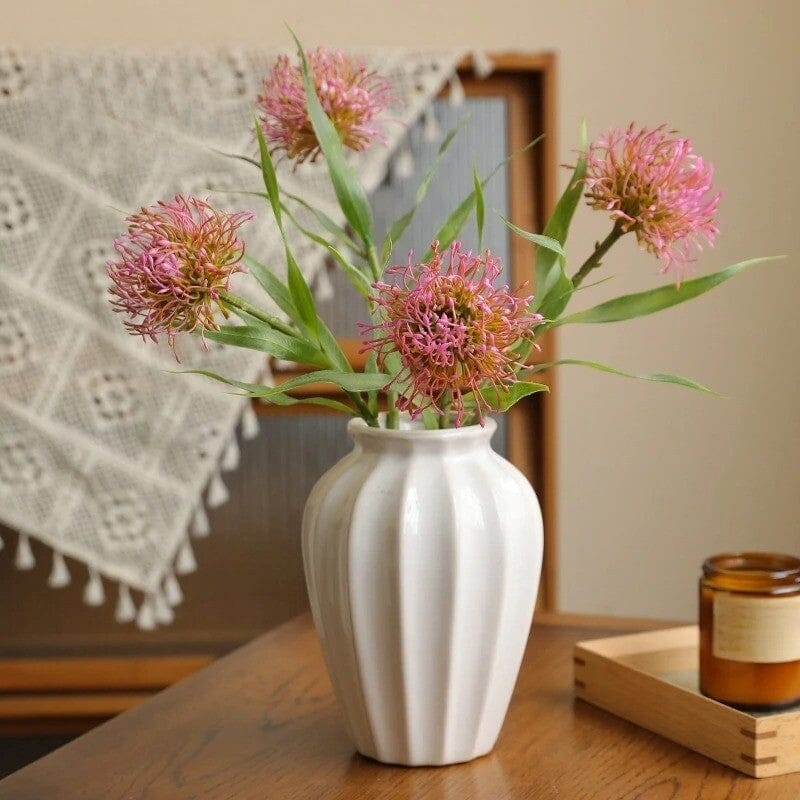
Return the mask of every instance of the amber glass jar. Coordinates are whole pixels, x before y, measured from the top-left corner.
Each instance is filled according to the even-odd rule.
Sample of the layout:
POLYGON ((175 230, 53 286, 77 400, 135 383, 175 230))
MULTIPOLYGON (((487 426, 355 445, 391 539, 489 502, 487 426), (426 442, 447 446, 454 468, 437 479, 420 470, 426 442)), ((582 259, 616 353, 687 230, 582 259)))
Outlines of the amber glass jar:
POLYGON ((705 695, 738 708, 760 710, 784 708, 800 702, 800 559, 789 556, 764 553, 741 553, 714 556, 705 561, 700 586, 700 688, 705 695))

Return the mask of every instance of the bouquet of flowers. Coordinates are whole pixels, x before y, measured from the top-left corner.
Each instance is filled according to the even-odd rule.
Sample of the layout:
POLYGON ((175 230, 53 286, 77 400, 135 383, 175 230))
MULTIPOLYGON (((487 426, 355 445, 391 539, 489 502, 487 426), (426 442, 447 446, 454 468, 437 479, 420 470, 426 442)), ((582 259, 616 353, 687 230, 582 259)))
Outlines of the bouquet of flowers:
MULTIPOLYGON (((713 167, 693 151, 691 142, 664 127, 612 129, 589 145, 584 128, 571 178, 542 233, 528 232, 505 220, 511 231, 538 246, 531 277, 535 293, 498 284, 501 263, 483 243, 485 212, 483 189, 489 179, 473 172, 473 189, 435 232, 420 257, 396 258, 393 249, 423 201, 439 160, 423 177, 412 208, 392 224, 383 242, 376 242, 371 206, 347 159, 347 150, 363 150, 381 139, 380 118, 393 101, 390 82, 343 53, 321 49, 305 52, 298 41, 297 62, 279 57, 255 101, 258 157, 238 156, 261 171, 266 204, 285 243, 285 278, 246 253, 240 230, 253 216, 252 211, 222 212, 205 199, 181 196, 145 208, 127 218, 127 232, 114 242, 119 258, 108 263, 113 308, 125 314, 129 332, 155 340, 164 335, 174 349, 178 334, 191 333, 225 345, 255 349, 310 369, 276 387, 246 383, 206 371, 195 370, 255 399, 279 405, 302 403, 327 406, 364 419, 369 426, 398 427, 401 412, 430 429, 481 423, 487 414, 505 411, 523 397, 548 389, 535 375, 558 364, 578 364, 618 374, 628 374, 595 362, 566 359, 536 364, 530 359, 542 334, 561 325, 615 322, 654 313, 701 295, 762 258, 747 260, 702 277, 686 278, 694 249, 715 243, 720 194, 712 188, 713 167), (315 301, 284 233, 293 224, 334 259, 366 301, 366 319, 358 326, 367 358, 364 370, 356 373, 315 306, 315 301), (599 267, 614 243, 632 233, 642 248, 656 257, 674 282, 567 314, 575 291, 599 267), (303 198, 290 197, 313 214, 318 230, 301 228, 275 173, 276 158, 300 163, 323 159, 346 226, 340 225, 303 198), (610 216, 611 230, 571 275, 566 247, 571 222, 581 200, 610 216), (271 301, 268 311, 229 291, 231 276, 248 269, 271 301), (291 394, 301 385, 333 383, 343 391, 342 400, 291 394), (474 215, 479 252, 465 251, 457 238, 474 215), (385 395, 387 414, 379 414, 379 399, 385 395)), ((672 374, 631 376, 708 391, 695 382, 672 374)), ((439 153, 445 153, 457 131, 444 137, 439 153)))

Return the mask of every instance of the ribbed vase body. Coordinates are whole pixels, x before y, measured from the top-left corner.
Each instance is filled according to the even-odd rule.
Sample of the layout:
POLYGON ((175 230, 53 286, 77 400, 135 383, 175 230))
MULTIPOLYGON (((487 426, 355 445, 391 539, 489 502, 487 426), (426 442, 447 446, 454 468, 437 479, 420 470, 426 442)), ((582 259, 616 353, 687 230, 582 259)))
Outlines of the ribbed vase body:
POLYGON ((532 487, 517 469, 491 449, 490 440, 496 424, 442 431, 370 429, 359 420, 349 423, 355 449, 320 479, 307 501, 303 524, 303 556, 312 612, 332 682, 352 741, 361 753, 384 762, 408 765, 439 765, 466 761, 491 751, 502 726, 529 633, 540 576, 543 543, 541 513, 532 487))

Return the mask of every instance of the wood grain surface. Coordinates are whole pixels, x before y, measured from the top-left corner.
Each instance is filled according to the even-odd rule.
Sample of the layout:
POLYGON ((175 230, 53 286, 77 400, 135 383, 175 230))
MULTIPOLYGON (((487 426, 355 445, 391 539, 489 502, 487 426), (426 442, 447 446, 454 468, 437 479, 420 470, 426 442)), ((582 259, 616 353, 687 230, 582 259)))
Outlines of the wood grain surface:
POLYGON ((800 775, 754 780, 573 698, 572 651, 575 641, 609 634, 593 625, 535 625, 506 723, 494 753, 468 764, 441 768, 413 769, 382 766, 355 754, 344 732, 309 617, 304 615, 266 635, 0 782, 1 800, 47 800, 58 798, 89 800, 233 800, 303 800, 425 798, 499 800, 509 798, 594 800, 796 800, 800 795, 800 775))

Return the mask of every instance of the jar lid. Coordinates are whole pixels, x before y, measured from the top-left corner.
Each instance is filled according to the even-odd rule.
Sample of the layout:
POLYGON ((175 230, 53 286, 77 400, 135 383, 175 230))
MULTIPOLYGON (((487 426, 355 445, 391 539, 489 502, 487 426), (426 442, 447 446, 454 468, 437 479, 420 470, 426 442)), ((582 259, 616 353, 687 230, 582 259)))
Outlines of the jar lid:
POLYGON ((710 557, 703 563, 703 573, 706 578, 721 588, 725 588, 735 591, 772 591, 778 593, 800 592, 800 558, 788 555, 759 552, 742 552, 721 554, 710 557))

